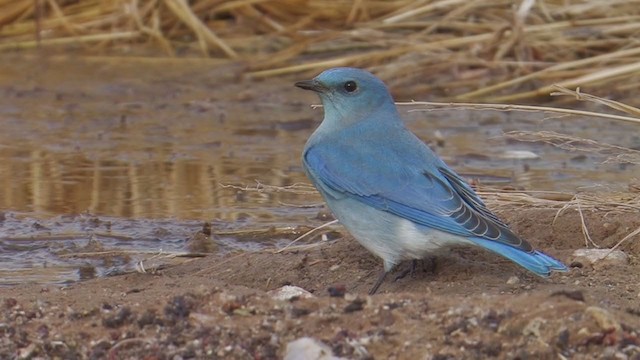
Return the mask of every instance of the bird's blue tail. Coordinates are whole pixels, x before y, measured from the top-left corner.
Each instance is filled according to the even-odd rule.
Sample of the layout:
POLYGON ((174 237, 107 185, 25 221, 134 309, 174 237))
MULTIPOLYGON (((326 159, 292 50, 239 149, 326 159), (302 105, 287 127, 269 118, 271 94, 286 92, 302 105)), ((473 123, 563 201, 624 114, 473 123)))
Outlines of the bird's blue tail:
POLYGON ((568 270, 566 266, 561 262, 539 251, 534 251, 530 253, 524 251, 502 243, 485 239, 477 238, 471 238, 470 240, 482 247, 487 249, 512 261, 537 275, 544 277, 548 277, 552 271, 557 271, 564 272, 568 270))

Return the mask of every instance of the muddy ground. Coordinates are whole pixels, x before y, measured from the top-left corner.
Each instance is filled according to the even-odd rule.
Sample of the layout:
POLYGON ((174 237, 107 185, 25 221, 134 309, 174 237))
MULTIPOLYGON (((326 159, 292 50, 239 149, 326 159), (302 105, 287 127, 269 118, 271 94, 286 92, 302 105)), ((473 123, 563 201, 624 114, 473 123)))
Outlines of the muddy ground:
MULTIPOLYGON (((0 332, 0 358, 32 358, 41 357, 111 359, 175 359, 198 358, 262 359, 283 358, 288 342, 307 335, 329 345, 335 356, 358 359, 466 359, 489 358, 520 359, 640 359, 640 243, 632 238, 620 247, 629 257, 628 263, 604 262, 591 264, 572 255, 574 250, 586 247, 579 214, 573 210, 564 211, 555 221, 556 210, 501 210, 501 214, 515 231, 542 249, 571 265, 570 271, 544 280, 528 274, 505 260, 476 249, 460 248, 438 257, 433 264, 425 262, 414 276, 385 282, 376 296, 366 295, 382 265, 348 235, 309 249, 276 253, 270 251, 198 258, 151 273, 135 273, 59 286, 25 285, 2 289, 0 332), (286 285, 298 286, 311 292, 314 297, 277 300, 268 292, 286 285)), ((611 247, 640 225, 637 215, 585 211, 585 220, 591 235, 603 247, 611 247)))

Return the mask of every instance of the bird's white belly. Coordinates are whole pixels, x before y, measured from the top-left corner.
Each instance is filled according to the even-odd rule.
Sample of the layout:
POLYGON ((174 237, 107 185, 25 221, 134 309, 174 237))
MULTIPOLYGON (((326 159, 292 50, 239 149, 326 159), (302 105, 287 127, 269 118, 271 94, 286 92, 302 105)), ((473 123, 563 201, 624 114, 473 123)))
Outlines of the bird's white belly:
POLYGON ((473 244, 469 240, 463 237, 418 225, 408 220, 384 211, 378 210, 360 202, 349 198, 344 198, 339 200, 328 201, 329 206, 340 222, 345 226, 358 242, 375 255, 383 259, 385 270, 389 271, 402 260, 409 259, 422 259, 428 254, 444 247, 459 244, 473 244))
POLYGON ((459 236, 433 229, 427 229, 416 224, 411 221, 402 218, 398 218, 396 224, 397 240, 400 244, 404 254, 403 258, 407 259, 416 258, 422 258, 427 254, 435 251, 441 248, 461 244, 473 244, 464 237, 459 236), (412 255, 418 253, 418 257, 412 255))

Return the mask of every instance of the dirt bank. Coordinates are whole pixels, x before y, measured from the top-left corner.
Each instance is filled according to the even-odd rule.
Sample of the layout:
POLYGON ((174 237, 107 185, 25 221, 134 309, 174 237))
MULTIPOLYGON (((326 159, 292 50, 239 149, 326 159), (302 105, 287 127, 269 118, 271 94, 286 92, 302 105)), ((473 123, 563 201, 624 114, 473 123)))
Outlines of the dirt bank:
MULTIPOLYGON (((586 247, 579 214, 569 210, 553 221, 557 211, 541 210, 503 209, 501 213, 518 233, 571 266, 571 271, 545 280, 525 273, 508 262, 485 252, 467 248, 455 249, 435 261, 435 266, 422 266, 415 276, 383 283, 380 294, 371 297, 365 294, 376 278, 380 263, 348 236, 305 250, 274 253, 270 251, 198 258, 152 273, 137 273, 93 280, 62 286, 25 285, 2 289, 0 358, 31 358, 36 357, 138 359, 213 358, 266 359, 283 357, 288 342, 303 336, 313 337, 330 346, 335 355, 348 358, 403 359, 517 358, 521 359, 564 358, 584 359, 601 358, 638 359, 640 355, 640 271, 638 242, 631 239, 620 248, 629 256, 628 262, 592 265, 573 257, 573 250, 586 247), (298 286, 313 293, 314 297, 286 301, 273 299, 268 292, 284 285, 298 286), (346 288, 345 297, 329 297, 328 287, 346 288)), ((585 221, 592 237, 603 247, 610 247, 640 225, 640 219, 632 214, 607 214, 596 212, 585 212, 585 221)))

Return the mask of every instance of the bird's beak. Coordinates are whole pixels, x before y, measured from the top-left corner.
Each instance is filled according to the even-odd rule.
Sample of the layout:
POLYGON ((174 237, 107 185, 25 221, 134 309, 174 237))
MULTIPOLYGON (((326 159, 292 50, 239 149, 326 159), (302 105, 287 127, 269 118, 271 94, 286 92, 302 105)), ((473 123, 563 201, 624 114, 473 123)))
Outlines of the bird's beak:
POLYGON ((314 79, 311 80, 307 80, 296 82, 295 85, 296 86, 303 89, 308 90, 312 90, 312 91, 320 93, 328 91, 327 87, 320 82, 314 79))

